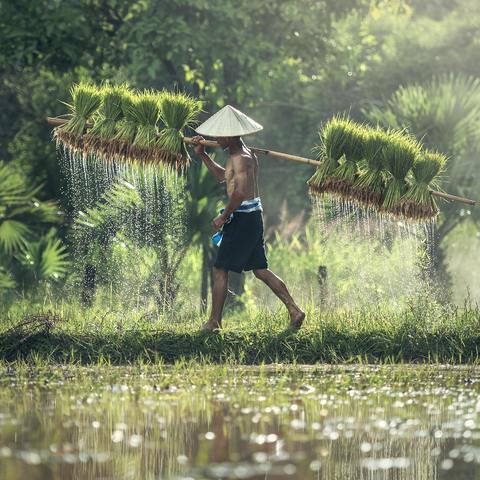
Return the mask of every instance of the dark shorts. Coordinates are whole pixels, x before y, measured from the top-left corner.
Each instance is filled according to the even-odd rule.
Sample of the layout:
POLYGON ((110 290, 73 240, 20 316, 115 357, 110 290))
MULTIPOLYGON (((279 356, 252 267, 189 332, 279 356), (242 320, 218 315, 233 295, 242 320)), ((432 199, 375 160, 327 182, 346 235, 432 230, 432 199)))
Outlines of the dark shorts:
POLYGON ((265 252, 263 220, 262 212, 257 211, 248 213, 238 212, 234 212, 231 222, 223 226, 223 236, 214 265, 218 268, 233 271, 238 273, 256 269, 264 269, 268 267, 265 252))

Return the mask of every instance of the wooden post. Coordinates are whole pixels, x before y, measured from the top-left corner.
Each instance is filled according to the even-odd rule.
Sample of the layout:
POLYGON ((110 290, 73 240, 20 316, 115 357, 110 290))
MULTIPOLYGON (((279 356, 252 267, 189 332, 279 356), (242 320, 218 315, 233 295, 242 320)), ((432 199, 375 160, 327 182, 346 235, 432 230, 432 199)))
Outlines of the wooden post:
POLYGON ((328 294, 328 288, 327 284, 328 274, 328 270, 327 266, 323 265, 318 266, 317 278, 320 292, 320 301, 322 304, 326 302, 328 294))

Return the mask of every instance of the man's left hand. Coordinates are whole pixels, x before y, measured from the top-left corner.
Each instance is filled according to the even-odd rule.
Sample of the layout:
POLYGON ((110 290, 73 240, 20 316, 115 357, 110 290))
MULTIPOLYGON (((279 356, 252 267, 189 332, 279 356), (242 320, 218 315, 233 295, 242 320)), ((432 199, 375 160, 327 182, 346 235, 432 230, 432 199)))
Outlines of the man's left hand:
POLYGON ((215 230, 217 230, 221 229, 226 220, 225 216, 222 213, 212 220, 212 225, 215 230))

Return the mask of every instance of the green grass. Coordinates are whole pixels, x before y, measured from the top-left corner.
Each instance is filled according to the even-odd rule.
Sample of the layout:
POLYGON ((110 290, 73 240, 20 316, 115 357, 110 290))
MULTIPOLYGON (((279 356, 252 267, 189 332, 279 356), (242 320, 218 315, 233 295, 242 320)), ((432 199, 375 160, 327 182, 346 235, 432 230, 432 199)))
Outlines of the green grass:
POLYGON ((295 334, 288 330, 288 320, 283 311, 277 314, 259 311, 253 315, 232 312, 225 318, 225 329, 218 333, 200 331, 199 326, 204 319, 194 315, 178 320, 159 314, 147 318, 139 313, 85 311, 67 304, 52 311, 60 318, 50 330, 41 328, 36 331, 25 329, 18 333, 8 329, 22 318, 20 312, 4 314, 0 335, 0 359, 8 361, 28 360, 34 358, 55 363, 97 363, 103 361, 114 364, 145 362, 158 362, 173 363, 183 359, 217 362, 233 361, 243 364, 256 364, 277 362, 302 364, 364 362, 372 363, 425 362, 467 363, 477 362, 480 343, 480 310, 468 304, 463 308, 423 303, 398 312, 377 308, 342 311, 321 311, 310 307, 304 328, 295 334))

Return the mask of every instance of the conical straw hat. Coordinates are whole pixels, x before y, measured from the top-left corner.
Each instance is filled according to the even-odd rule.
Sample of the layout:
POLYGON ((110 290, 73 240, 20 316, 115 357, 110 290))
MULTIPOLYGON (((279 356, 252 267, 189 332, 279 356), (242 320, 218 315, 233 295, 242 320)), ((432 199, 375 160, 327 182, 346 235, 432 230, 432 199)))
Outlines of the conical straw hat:
POLYGON ((197 128, 196 127, 196 132, 202 135, 214 137, 232 137, 249 135, 262 130, 263 126, 256 122, 240 111, 229 105, 228 104, 208 119, 197 128))

